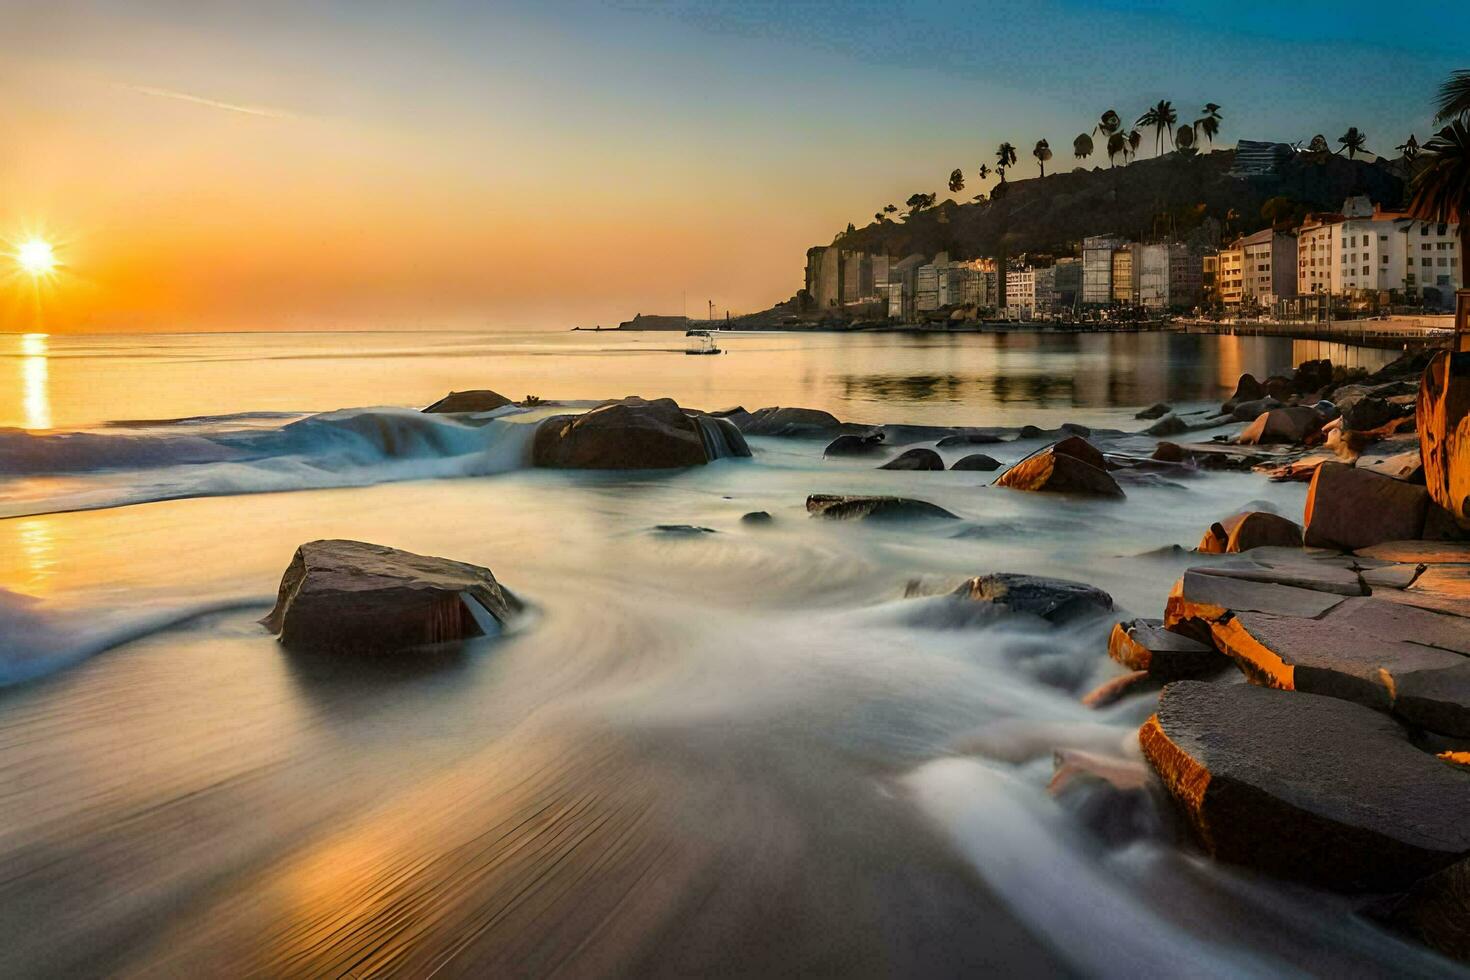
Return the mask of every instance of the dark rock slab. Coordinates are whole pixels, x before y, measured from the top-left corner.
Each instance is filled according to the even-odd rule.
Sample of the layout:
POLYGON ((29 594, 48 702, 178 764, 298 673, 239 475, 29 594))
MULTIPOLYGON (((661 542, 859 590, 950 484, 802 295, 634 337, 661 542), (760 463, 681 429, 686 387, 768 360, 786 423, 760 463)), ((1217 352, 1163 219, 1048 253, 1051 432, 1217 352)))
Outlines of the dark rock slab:
POLYGON ((1373 917, 1414 938, 1445 956, 1470 963, 1470 860, 1458 862, 1416 883, 1405 893, 1389 900, 1371 910, 1373 917))
POLYGON ((878 468, 885 470, 924 471, 941 471, 945 469, 943 460, 935 450, 926 448, 915 448, 906 451, 878 468))
POLYGON ((837 520, 870 519, 875 520, 924 518, 959 519, 956 515, 934 504, 919 500, 888 496, 861 496, 812 494, 807 499, 807 510, 811 516, 837 520))
POLYGON ((714 528, 688 524, 662 524, 653 526, 653 531, 660 534, 676 536, 698 536, 717 533, 714 528))
POLYGON ((1209 569, 1189 569, 1176 584, 1166 603, 1165 625, 1173 629, 1191 620, 1213 623, 1225 618, 1228 614, 1249 611, 1310 618, 1320 616, 1346 600, 1343 596, 1280 584, 1263 583, 1232 577, 1211 574, 1209 569))
POLYGON ((1463 618, 1388 600, 1390 590, 1369 597, 1345 599, 1327 613, 1325 618, 1332 622, 1356 627, 1365 631, 1389 638, 1452 651, 1470 657, 1470 635, 1463 618))
POLYGON ((1336 888, 1381 890, 1403 887, 1470 855, 1470 774, 1459 772, 1413 746, 1393 718, 1344 700, 1254 686, 1182 681, 1164 687, 1157 713, 1140 729, 1140 745, 1206 852, 1221 860, 1336 888))
POLYGON ((455 391, 424 409, 424 413, 448 414, 453 413, 479 413, 488 412, 512 404, 512 400, 492 390, 486 389, 455 391))
POLYGON ((1383 711, 1394 707, 1394 692, 1401 679, 1422 671, 1433 671, 1468 663, 1457 653, 1399 641, 1329 621, 1244 612, 1212 625, 1213 635, 1219 648, 1238 663, 1245 675, 1266 686, 1346 699, 1383 711))
POLYGON ((753 511, 742 515, 741 520, 742 524, 759 525, 769 524, 773 522, 773 516, 765 511, 753 511))
POLYGON ((614 401, 577 416, 553 416, 539 424, 533 441, 532 460, 536 467, 586 469, 632 469, 673 468, 703 465, 709 460, 705 439, 697 420, 684 413, 672 399, 645 400, 636 396, 614 401))
POLYGON ((1423 572, 1416 577, 1412 585, 1398 591, 1385 591, 1382 595, 1392 601, 1411 605, 1461 618, 1465 628, 1470 629, 1470 622, 1463 622, 1464 618, 1470 617, 1470 566, 1460 565, 1437 564, 1427 566, 1423 572))
POLYGON ((1346 596, 1363 596, 1369 591, 1362 581, 1360 573, 1352 568, 1334 562, 1315 560, 1299 556, 1293 560, 1256 560, 1254 551, 1237 558, 1225 560, 1207 567, 1209 574, 1263 583, 1283 585, 1346 596))
POLYGON ((1429 498, 1426 489, 1337 462, 1323 462, 1316 470, 1309 487, 1304 516, 1304 540, 1307 545, 1355 550, 1386 542, 1421 537, 1429 498))
POLYGON ((1172 413, 1172 407, 1165 403, 1159 402, 1135 414, 1135 419, 1152 420, 1161 418, 1172 413))
POLYGON ((1282 403, 1274 397, 1262 397, 1262 398, 1236 403, 1229 410, 1231 421, 1248 422, 1254 421, 1263 413, 1282 407, 1282 403))
POLYGON ((1387 541, 1357 550, 1358 555, 1390 562, 1413 564, 1470 564, 1470 542, 1425 541, 1415 540, 1387 541))
POLYGON ((1241 445, 1255 445, 1276 443, 1299 444, 1320 430, 1326 419, 1316 409, 1305 406, 1287 406, 1263 412, 1244 430, 1237 437, 1236 442, 1241 445))
POLYGON ((856 456, 877 454, 883 450, 884 433, 876 431, 859 434, 847 434, 839 435, 828 444, 824 450, 823 456, 856 456))
POLYGON ((1151 436, 1162 437, 1182 434, 1191 430, 1190 424, 1179 416, 1171 413, 1161 418, 1152 425, 1144 429, 1143 433, 1151 436))
POLYGON ((1373 430, 1396 418, 1401 414, 1397 407, 1389 404, 1384 398, 1366 395, 1355 400, 1342 411, 1342 423, 1344 430, 1359 431, 1373 430))
POLYGON ((942 448, 966 445, 983 445, 996 444, 1005 441, 1001 434, 994 432, 980 431, 982 432, 965 432, 942 437, 936 442, 936 446, 942 448))
POLYGON ((489 569, 358 541, 330 539, 300 545, 282 579, 275 607, 262 622, 290 649, 333 653, 384 654, 495 633, 522 605, 498 583, 489 569))
POLYGON ((1165 628, 1161 620, 1136 619, 1116 624, 1110 636, 1108 652, 1112 659, 1130 669, 1145 671, 1164 681, 1198 677, 1211 673, 1226 665, 1227 661, 1214 647, 1165 628))
POLYGON ((1366 569, 1359 573, 1362 581, 1371 591, 1376 592, 1381 589, 1401 589, 1409 587, 1421 572, 1424 566, 1403 564, 1366 569))
POLYGON ((1396 677, 1393 706, 1394 712, 1412 724, 1440 734, 1458 737, 1470 737, 1470 660, 1453 653, 1436 651, 1447 657, 1459 657, 1459 661, 1437 669, 1424 669, 1396 677))
POLYGON ((958 460, 951 466, 951 470, 962 471, 981 471, 990 472, 1001 468, 1003 464, 989 455, 976 453, 968 455, 958 460))
POLYGON ((1112 597, 1105 591, 1081 582, 1015 573, 992 573, 971 578, 959 587, 952 595, 972 601, 987 602, 1015 613, 1027 613, 1058 624, 1102 613, 1114 607, 1112 597))

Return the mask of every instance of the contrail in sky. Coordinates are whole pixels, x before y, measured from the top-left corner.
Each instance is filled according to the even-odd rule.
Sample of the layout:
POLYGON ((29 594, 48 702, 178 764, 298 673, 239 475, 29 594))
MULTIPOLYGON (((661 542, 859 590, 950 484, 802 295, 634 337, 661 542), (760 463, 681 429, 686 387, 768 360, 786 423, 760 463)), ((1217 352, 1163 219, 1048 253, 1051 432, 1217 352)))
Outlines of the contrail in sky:
POLYGON ((282 110, 269 107, 226 102, 163 88, 127 84, 122 86, 132 91, 151 96, 173 99, 213 108, 255 116, 274 118, 297 118, 295 114, 282 110))

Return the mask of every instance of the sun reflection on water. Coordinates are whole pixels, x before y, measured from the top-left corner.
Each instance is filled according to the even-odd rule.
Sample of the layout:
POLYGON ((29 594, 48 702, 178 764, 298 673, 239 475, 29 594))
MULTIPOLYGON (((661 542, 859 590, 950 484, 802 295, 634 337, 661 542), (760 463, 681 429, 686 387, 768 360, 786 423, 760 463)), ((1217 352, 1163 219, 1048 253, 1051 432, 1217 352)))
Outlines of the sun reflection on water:
POLYGON ((20 365, 24 427, 28 429, 50 429, 52 420, 48 378, 48 335, 43 333, 31 333, 22 336, 20 365))

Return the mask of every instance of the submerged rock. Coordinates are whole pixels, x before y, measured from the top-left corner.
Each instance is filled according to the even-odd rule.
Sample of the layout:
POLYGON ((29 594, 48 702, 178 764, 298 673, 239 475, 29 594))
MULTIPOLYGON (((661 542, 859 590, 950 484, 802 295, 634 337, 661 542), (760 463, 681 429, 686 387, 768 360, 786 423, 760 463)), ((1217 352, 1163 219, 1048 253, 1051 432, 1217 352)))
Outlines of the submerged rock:
POLYGON ((1014 465, 997 479, 994 485, 1030 491, 1070 493, 1120 498, 1124 496, 1123 490, 1105 468, 1106 464, 1100 451, 1080 437, 1073 436, 1037 451, 1014 465))
POLYGON ((1371 911, 1372 915, 1394 928, 1409 935, 1442 954, 1470 964, 1470 859, 1456 863, 1416 883, 1405 893, 1380 904, 1371 911))
POLYGON ((423 409, 425 413, 479 413, 488 412, 512 404, 512 400, 492 390, 486 389, 453 391, 444 398, 423 409))
POLYGON ((1268 512, 1251 511, 1233 515, 1211 525, 1199 543, 1197 550, 1203 553, 1236 553, 1263 546, 1302 547, 1303 533, 1301 526, 1287 519, 1268 512))
POLYGON ((823 456, 847 456, 870 455, 881 451, 885 435, 880 431, 872 431, 867 433, 839 435, 824 448, 823 456))
POLYGON ((1135 414, 1135 419, 1149 420, 1158 419, 1164 417, 1172 412, 1172 407, 1165 403, 1159 402, 1135 414))
POLYGON ((764 407, 750 413, 732 414, 731 419, 745 435, 793 437, 821 437, 829 435, 842 427, 842 423, 829 412, 814 409, 787 407, 764 407))
POLYGON ((742 435, 727 421, 710 417, 694 418, 684 412, 672 399, 645 400, 633 395, 576 416, 554 416, 543 421, 536 430, 532 451, 533 466, 550 468, 619 469, 675 468, 702 465, 715 458, 722 440, 731 455, 750 455, 742 435), (718 435, 706 432, 704 423, 719 427, 718 435))
POLYGON ((945 469, 943 461, 936 451, 926 448, 915 448, 909 450, 878 468, 885 470, 932 471, 941 471, 945 469))
POLYGON ((1315 409, 1304 406, 1289 406, 1262 412, 1236 439, 1237 444, 1244 445, 1271 444, 1275 443, 1300 444, 1320 430, 1326 419, 1315 409))
POLYGON ((1165 436, 1176 435, 1191 431, 1188 423, 1177 415, 1171 413, 1161 418, 1152 425, 1143 430, 1144 434, 1155 436, 1165 436))
POLYGON ((1158 688, 1159 679, 1145 670, 1133 670, 1128 673, 1116 676, 1098 685, 1080 698, 1080 703, 1089 708, 1101 708, 1109 706, 1129 695, 1158 688))
POLYGON ((936 441, 936 446, 942 448, 963 445, 986 445, 1000 443, 1005 441, 1000 435, 992 432, 976 432, 972 433, 963 433, 945 436, 936 441))
POLYGON ((769 524, 773 522, 773 516, 765 511, 755 511, 744 514, 741 518, 741 522, 745 524, 769 524))
POLYGON ((900 519, 923 518, 958 519, 956 515, 936 505, 920 500, 888 496, 861 496, 814 494, 807 497, 807 510, 811 516, 839 520, 900 519))
POLYGON ((1157 712, 1140 730, 1140 745, 1205 850, 1220 860, 1251 866, 1275 875, 1341 888, 1376 889, 1403 887, 1470 855, 1470 776, 1413 747, 1396 721, 1368 708, 1342 700, 1253 686, 1182 681, 1165 686, 1157 712))
POLYGON ((299 546, 281 581, 276 606, 262 622, 289 648, 312 651, 373 654, 392 652, 494 633, 521 605, 486 568, 352 540, 318 540, 299 546))
POLYGON ((1305 544, 1312 547, 1333 547, 1352 550, 1391 541, 1417 538, 1422 534, 1430 497, 1424 488, 1334 461, 1327 461, 1318 466, 1309 487, 1305 509, 1305 544))
POLYGON ((983 454, 970 454, 955 462, 949 469, 956 471, 993 471, 999 469, 1003 464, 989 455, 983 454))
POLYGON ((970 578, 953 593, 955 597, 993 604, 1015 613, 1027 613, 1058 624, 1108 611, 1113 607, 1112 597, 1105 591, 1081 582, 1015 573, 993 573, 970 578))
POLYGON ((703 526, 686 524, 661 524, 654 526, 653 531, 657 533, 678 536, 697 536, 717 533, 715 529, 703 526))

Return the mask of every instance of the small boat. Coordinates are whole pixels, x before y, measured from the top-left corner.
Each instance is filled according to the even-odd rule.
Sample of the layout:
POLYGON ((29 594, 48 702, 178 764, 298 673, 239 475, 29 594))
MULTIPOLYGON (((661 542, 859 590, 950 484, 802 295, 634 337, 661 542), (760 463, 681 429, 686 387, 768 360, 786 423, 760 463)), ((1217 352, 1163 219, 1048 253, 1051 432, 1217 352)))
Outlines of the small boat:
POLYGON ((690 344, 685 353, 691 355, 709 355, 723 353, 716 345, 713 338, 707 330, 692 329, 686 332, 686 337, 690 338, 690 344))

